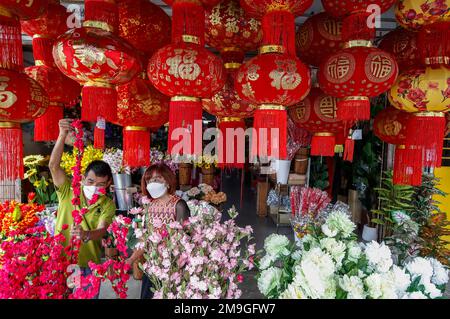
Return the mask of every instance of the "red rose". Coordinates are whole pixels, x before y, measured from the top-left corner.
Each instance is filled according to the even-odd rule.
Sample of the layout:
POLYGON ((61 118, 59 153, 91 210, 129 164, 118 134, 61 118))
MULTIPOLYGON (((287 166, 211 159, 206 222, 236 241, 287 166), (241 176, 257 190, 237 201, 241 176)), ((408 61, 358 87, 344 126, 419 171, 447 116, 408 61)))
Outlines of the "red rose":
POLYGON ((34 202, 36 195, 34 192, 30 192, 28 195, 28 202, 30 202, 30 203, 34 202))

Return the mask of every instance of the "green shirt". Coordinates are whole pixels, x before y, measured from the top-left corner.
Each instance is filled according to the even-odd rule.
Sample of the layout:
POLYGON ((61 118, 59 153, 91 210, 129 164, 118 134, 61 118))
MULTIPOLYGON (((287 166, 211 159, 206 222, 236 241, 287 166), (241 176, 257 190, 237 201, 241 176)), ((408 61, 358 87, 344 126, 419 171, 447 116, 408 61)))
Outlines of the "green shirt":
MULTIPOLYGON (((116 207, 112 199, 106 196, 101 196, 97 202, 89 207, 82 191, 81 192, 80 199, 81 207, 87 207, 88 211, 84 216, 81 226, 83 230, 96 230, 101 221, 105 221, 108 225, 111 224, 115 216, 116 207)), ((62 233, 66 239, 64 245, 68 246, 70 242, 70 229, 73 223, 72 211, 74 210, 74 206, 72 204, 73 192, 70 181, 67 178, 63 185, 56 190, 59 202, 55 228, 55 234, 59 234, 62 233), (64 224, 70 226, 65 230, 61 230, 64 224)), ((82 267, 87 267, 89 261, 99 264, 100 262, 102 247, 101 240, 91 240, 86 243, 82 242, 79 253, 78 265, 82 267)))

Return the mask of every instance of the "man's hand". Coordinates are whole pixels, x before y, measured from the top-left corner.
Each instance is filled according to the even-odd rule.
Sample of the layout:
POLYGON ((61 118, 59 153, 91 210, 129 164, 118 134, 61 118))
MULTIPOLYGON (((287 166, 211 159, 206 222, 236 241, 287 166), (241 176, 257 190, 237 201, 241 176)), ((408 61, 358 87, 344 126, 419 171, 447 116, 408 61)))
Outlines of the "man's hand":
POLYGON ((62 136, 66 136, 71 132, 73 131, 73 127, 71 125, 73 121, 72 119, 61 119, 59 122, 59 134, 62 136))
POLYGON ((80 225, 72 225, 72 227, 70 233, 72 237, 74 237, 78 239, 83 239, 84 231, 82 230, 80 225))

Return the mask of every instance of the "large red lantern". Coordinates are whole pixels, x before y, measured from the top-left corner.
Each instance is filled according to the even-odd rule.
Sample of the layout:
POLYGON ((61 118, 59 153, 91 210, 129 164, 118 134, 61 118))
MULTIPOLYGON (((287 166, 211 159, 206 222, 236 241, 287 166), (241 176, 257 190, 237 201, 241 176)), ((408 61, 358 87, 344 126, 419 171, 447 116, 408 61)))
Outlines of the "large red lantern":
POLYGON ((123 139, 124 161, 125 165, 132 167, 149 166, 150 154, 150 133, 149 128, 153 128, 161 123, 161 114, 167 113, 169 102, 169 98, 158 92, 147 80, 137 77, 130 82, 118 87, 118 111, 116 124, 123 126, 123 139))
POLYGON ((343 123, 336 117, 337 103, 337 99, 324 93, 320 88, 313 88, 305 99, 289 110, 289 114, 291 118, 298 127, 305 129, 314 134, 313 135, 311 143, 311 155, 316 156, 334 156, 336 143, 336 135, 342 131, 343 127, 343 123))
POLYGON ((0 69, 0 96, 1 94, 0 108, 0 181, 22 179, 23 177, 23 152, 22 133, 20 123, 29 122, 41 116, 46 112, 49 102, 48 96, 43 88, 35 81, 26 75, 26 74, 4 69, 0 69))
POLYGON ((113 0, 86 0, 85 6, 86 18, 82 28, 72 29, 58 39, 53 48, 53 55, 58 68, 67 76, 83 85, 82 94, 83 101, 82 116, 83 121, 95 122, 99 116, 113 122, 116 113, 117 99, 116 86, 130 81, 141 69, 140 58, 135 49, 111 32, 117 29, 117 8, 113 0))
MULTIPOLYGON (((318 76, 320 86, 325 93, 342 99, 338 102, 338 117, 343 120, 349 121, 364 120, 370 119, 370 102, 369 98, 377 96, 389 90, 392 85, 395 81, 398 73, 398 67, 394 58, 391 54, 385 52, 373 47, 354 46, 350 43, 342 50, 329 56, 323 63, 320 68, 318 76)), ((370 41, 365 43, 370 46, 370 41)))
POLYGON ((392 31, 391 31, 384 36, 378 47, 382 50, 392 54, 395 57, 400 71, 406 70, 413 67, 416 67, 421 64, 420 56, 417 44, 417 34, 414 32, 406 30, 402 28, 398 28, 392 31))
POLYGON ((201 98, 210 98, 222 88, 225 82, 226 74, 220 59, 204 48, 205 13, 204 9, 200 3, 182 0, 177 0, 172 3, 172 43, 160 49, 152 56, 147 69, 148 76, 153 85, 162 93, 171 97, 169 127, 169 137, 168 150, 172 154, 201 155, 202 125, 202 115, 201 98), (183 141, 186 134, 190 137, 191 142, 189 147, 183 143, 183 147, 179 150, 174 150, 174 146, 183 141))
POLYGON ((7 10, 0 7, 0 67, 3 68, 17 71, 19 72, 23 70, 23 62, 22 41, 20 23, 18 17, 14 15, 7 10))
POLYGON ((393 183, 398 184, 418 186, 422 181, 422 152, 420 148, 413 146, 406 146, 405 143, 410 133, 408 130, 408 121, 412 118, 410 114, 403 112, 392 107, 388 107, 377 114, 374 121, 374 134, 385 142, 396 145, 393 175, 393 183))
POLYGON ((0 0, 0 7, 6 9, 23 20, 35 19, 39 17, 44 14, 47 8, 47 4, 55 0, 0 0))
POLYGON ((130 43, 135 48, 144 53, 147 58, 150 58, 152 54, 162 47, 171 42, 171 18, 165 13, 163 9, 147 0, 122 0, 118 2, 119 22, 119 35, 130 43))
POLYGON ((308 18, 299 28, 296 34, 297 55, 305 62, 311 65, 318 67, 323 60, 330 54, 334 53, 341 49, 343 45, 342 34, 342 23, 341 19, 333 17, 326 12, 322 12, 308 18))
POLYGON ((62 74, 56 67, 53 59, 52 50, 53 45, 56 38, 67 30, 67 20, 69 15, 66 11, 65 7, 59 4, 49 4, 46 14, 37 19, 24 21, 22 23, 22 30, 29 35, 33 37, 33 53, 35 61, 35 65, 25 69, 26 73, 40 84, 46 91, 49 96, 50 104, 46 113, 35 121, 34 136, 34 141, 53 141, 57 139, 59 132, 58 121, 63 118, 63 106, 71 106, 77 103, 80 94, 81 88, 78 83, 62 74))

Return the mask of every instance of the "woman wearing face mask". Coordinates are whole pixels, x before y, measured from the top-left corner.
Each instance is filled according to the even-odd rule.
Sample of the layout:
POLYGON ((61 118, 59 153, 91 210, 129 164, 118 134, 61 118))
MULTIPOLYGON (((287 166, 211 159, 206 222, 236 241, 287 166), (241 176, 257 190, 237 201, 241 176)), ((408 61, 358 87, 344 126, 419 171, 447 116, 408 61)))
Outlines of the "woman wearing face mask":
MULTIPOLYGON (((163 164, 156 164, 149 167, 145 172, 142 178, 141 183, 142 194, 151 200, 148 206, 148 214, 145 218, 146 222, 151 222, 155 219, 161 220, 165 224, 175 221, 182 222, 190 217, 190 212, 186 202, 174 194, 176 190, 176 175, 171 171, 169 167, 163 164)), ((152 298, 151 287, 151 282, 145 274, 142 281, 141 299, 148 299, 152 298)), ((134 252, 127 262, 131 265, 136 261, 143 256, 145 250, 141 249, 134 252)))

